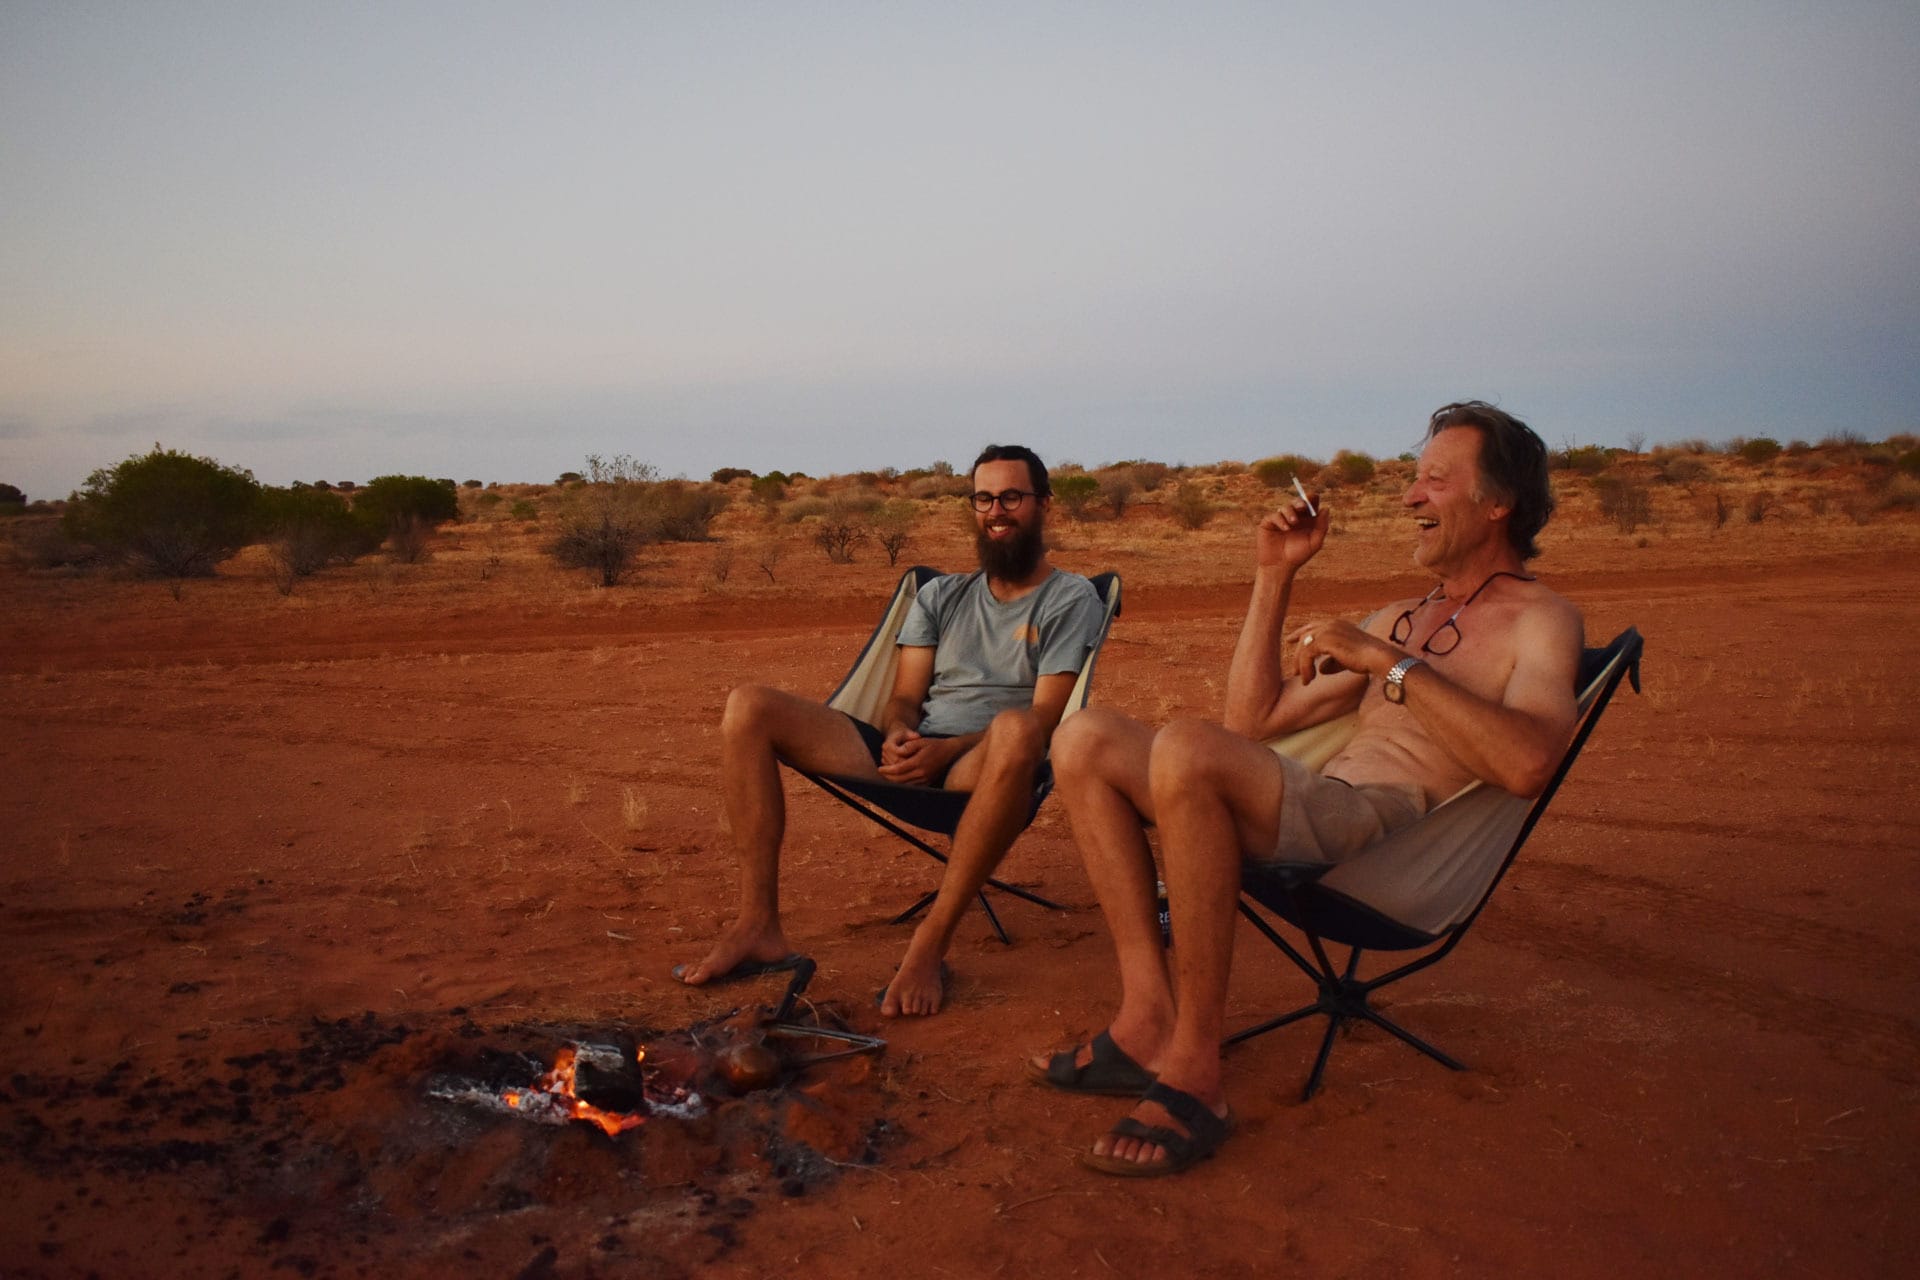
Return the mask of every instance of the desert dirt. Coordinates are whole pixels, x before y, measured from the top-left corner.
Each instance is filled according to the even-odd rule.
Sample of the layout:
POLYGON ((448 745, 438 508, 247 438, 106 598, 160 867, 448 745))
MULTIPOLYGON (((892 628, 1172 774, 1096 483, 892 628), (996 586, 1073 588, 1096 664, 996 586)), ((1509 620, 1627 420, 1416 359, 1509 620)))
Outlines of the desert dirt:
MULTIPOLYGON (((1073 1156, 1127 1108, 1030 1084, 1024 1058, 1097 1032, 1112 1008, 1111 952, 1057 801, 1016 845, 1003 873, 1070 908, 1003 905, 1008 947, 973 913, 955 944, 950 1008, 933 1019, 887 1022, 872 1006, 908 936, 886 920, 934 880, 934 864, 795 781, 783 885, 789 934, 815 958, 814 1014, 887 1039, 881 1055, 821 1066, 688 1123, 662 1117, 620 1137, 496 1116, 426 1096, 436 1071, 621 1029, 659 1041, 777 998, 780 980, 692 991, 667 970, 700 955, 731 910, 734 878, 718 803, 717 721, 728 688, 748 678, 827 695, 861 646, 898 571, 871 549, 842 566, 795 542, 770 581, 742 556, 720 580, 708 545, 658 550, 635 584, 604 591, 539 559, 536 535, 460 526, 423 566, 365 562, 276 593, 263 563, 246 555, 174 598, 156 583, 0 571, 0 810, 9 849, 0 877, 0 1274, 39 1275, 1160 1275, 1904 1275, 1920 1251, 1920 877, 1920 716, 1913 701, 1920 523, 1800 512, 1717 529, 1679 515, 1633 537, 1571 508, 1537 568, 1587 612, 1590 643, 1636 625, 1647 639, 1643 694, 1624 687, 1514 870, 1454 956, 1385 996, 1388 1012, 1469 1064, 1454 1074, 1369 1028, 1341 1038, 1318 1096, 1299 1101, 1320 1028, 1301 1023, 1230 1051, 1226 1076, 1239 1127, 1216 1158, 1175 1179, 1120 1181, 1081 1170, 1073 1156)), ((1245 520, 1232 513, 1189 535, 1147 506, 1120 523, 1059 524, 1063 568, 1122 571, 1126 608, 1100 661, 1093 699, 1149 720, 1215 714, 1247 584, 1245 520)), ((1351 614, 1422 588, 1404 524, 1383 518, 1344 530, 1303 580, 1300 611, 1351 614)), ((1237 1027, 1301 1002, 1306 983, 1243 927, 1228 1014, 1237 1027)), ((964 568, 969 552, 955 520, 924 526, 903 560, 964 568)))

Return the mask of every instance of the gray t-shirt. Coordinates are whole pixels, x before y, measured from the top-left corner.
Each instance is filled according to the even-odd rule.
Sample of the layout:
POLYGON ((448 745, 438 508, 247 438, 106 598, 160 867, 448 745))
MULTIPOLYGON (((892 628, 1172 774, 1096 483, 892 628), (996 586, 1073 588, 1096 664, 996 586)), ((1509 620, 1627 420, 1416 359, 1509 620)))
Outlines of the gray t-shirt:
POLYGON ((934 673, 919 731, 951 735, 981 732, 1000 710, 1029 707, 1038 676, 1078 671, 1104 623, 1105 609, 1090 581, 1078 575, 1056 570, 1039 588, 1011 602, 995 599, 982 572, 940 576, 920 589, 897 639, 900 646, 935 647, 934 673))

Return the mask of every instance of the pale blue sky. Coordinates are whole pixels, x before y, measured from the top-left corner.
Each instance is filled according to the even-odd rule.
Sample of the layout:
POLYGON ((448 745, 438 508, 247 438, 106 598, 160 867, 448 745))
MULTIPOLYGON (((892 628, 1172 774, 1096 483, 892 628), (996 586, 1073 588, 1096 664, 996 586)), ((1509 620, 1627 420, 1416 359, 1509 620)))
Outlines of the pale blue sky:
POLYGON ((1483 395, 1530 419, 1550 444, 1920 429, 1920 5, 1885 3, 1050 4, 418 3, 0 0, 0 478, 47 498, 154 441, 211 455, 277 483, 398 471, 490 480, 549 480, 590 453, 626 453, 696 477, 722 465, 828 472, 968 459, 987 439, 1028 441, 1050 459, 1191 461, 1409 448, 1437 403, 1483 395))

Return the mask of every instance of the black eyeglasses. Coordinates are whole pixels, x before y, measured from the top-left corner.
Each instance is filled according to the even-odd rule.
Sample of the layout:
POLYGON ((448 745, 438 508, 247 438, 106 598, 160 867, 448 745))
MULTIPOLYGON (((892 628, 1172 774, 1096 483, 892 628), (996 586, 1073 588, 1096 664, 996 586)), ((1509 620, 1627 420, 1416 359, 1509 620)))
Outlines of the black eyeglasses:
MULTIPOLYGON (((1421 654, 1432 656, 1446 656, 1456 648, 1463 637, 1456 620, 1495 578, 1510 577, 1520 581, 1534 581, 1528 576, 1504 571, 1494 573, 1479 586, 1421 645, 1421 654), (1447 637, 1442 648, 1442 636, 1447 637)), ((1395 645, 1404 646, 1413 634, 1413 614, 1442 594, 1444 584, 1437 586, 1419 603, 1399 615, 1390 631, 1390 639, 1395 645)))
POLYGON ((1009 489, 996 493, 977 491, 970 496, 971 505, 975 511, 983 513, 990 511, 997 500, 1003 510, 1010 513, 1019 509, 1025 498, 1040 496, 1035 492, 1009 489))

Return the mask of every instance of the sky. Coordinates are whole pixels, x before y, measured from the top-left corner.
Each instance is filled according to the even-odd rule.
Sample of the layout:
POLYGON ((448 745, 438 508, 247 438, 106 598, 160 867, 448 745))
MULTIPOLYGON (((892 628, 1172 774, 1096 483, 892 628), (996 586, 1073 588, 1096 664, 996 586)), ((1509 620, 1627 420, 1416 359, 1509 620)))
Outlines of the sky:
POLYGON ((572 2, 0 0, 0 477, 36 498, 65 496, 93 471, 160 443, 249 469, 269 484, 402 473, 536 483, 616 453, 696 478, 724 466, 826 473, 968 461, 987 441, 1029 443, 1051 462, 1188 461, 1411 450, 1432 408, 1456 398, 1488 398, 1531 422, 1550 446, 1920 430, 1920 11, 1913 2, 1309 3, 572 2))

